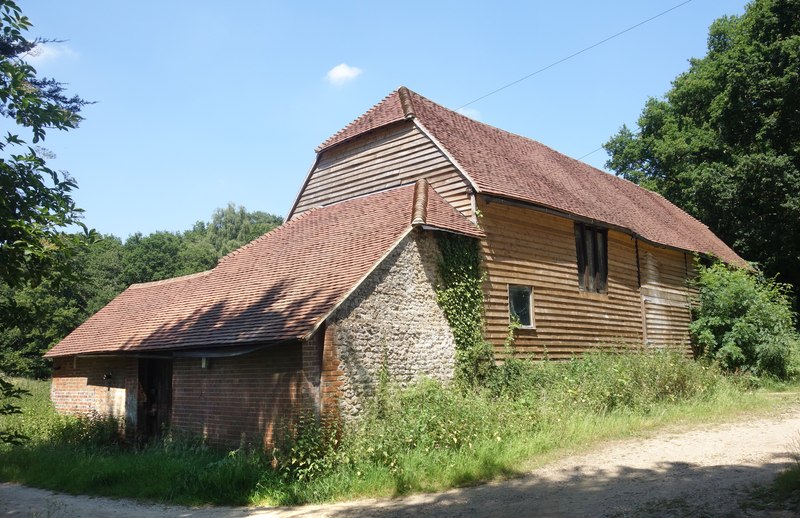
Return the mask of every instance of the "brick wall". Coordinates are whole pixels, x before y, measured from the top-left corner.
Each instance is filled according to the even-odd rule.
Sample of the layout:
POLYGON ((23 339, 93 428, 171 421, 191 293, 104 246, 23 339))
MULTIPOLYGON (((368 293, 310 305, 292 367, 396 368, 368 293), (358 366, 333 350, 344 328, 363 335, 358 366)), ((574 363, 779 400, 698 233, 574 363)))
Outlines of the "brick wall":
POLYGON ((86 357, 66 357, 54 359, 53 374, 51 389, 51 398, 57 411, 63 414, 113 416, 123 421, 127 433, 133 433, 136 425, 136 402, 135 398, 138 378, 138 362, 135 358, 113 357, 90 358, 86 357))
POLYGON ((340 418, 339 403, 343 396, 342 387, 345 382, 345 373, 342 369, 342 365, 337 350, 335 342, 335 327, 329 325, 323 334, 324 338, 324 346, 321 361, 320 384, 321 397, 320 406, 321 412, 324 417, 334 420, 340 418))
POLYGON ((172 429, 189 435, 204 437, 209 444, 234 446, 243 441, 249 445, 270 447, 282 423, 291 417, 293 409, 309 402, 303 395, 307 390, 302 368, 303 364, 303 348, 297 344, 289 344, 242 356, 227 358, 211 358, 207 369, 201 369, 201 358, 181 358, 173 360, 172 429))

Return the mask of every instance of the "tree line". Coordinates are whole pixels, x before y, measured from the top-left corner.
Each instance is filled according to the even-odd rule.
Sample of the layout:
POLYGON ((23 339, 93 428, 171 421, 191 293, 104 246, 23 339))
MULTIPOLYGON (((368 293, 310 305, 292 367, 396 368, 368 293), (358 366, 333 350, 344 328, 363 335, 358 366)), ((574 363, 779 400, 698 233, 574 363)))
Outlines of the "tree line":
POLYGON ((249 212, 242 206, 229 205, 214 211, 210 221, 199 221, 189 230, 182 232, 159 231, 146 235, 135 233, 124 241, 113 235, 93 236, 69 255, 67 268, 55 269, 37 279, 27 279, 14 284, 0 280, 0 371, 8 374, 42 378, 50 375, 48 362, 41 355, 131 284, 160 280, 207 270, 214 267, 220 258, 281 224, 281 217, 259 211, 249 212))

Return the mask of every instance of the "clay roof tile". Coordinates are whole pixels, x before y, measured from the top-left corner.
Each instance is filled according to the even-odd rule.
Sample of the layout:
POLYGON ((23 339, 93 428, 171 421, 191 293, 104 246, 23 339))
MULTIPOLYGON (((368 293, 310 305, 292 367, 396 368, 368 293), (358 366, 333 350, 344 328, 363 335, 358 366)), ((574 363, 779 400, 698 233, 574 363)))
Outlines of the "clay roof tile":
MULTIPOLYGON (((227 255, 213 270, 183 277, 131 286, 60 342, 45 355, 50 357, 80 354, 152 351, 269 343, 300 339, 312 330, 376 265, 411 227, 415 184, 405 186, 309 211, 227 255)), ((480 231, 427 186, 428 223, 431 227, 480 237, 480 231)))

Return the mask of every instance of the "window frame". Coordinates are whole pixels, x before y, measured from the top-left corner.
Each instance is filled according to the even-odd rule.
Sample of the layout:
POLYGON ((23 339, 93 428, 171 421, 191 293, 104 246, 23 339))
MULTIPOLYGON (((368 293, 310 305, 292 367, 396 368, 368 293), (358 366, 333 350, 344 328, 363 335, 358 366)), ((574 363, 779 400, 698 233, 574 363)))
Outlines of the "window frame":
POLYGON ((584 292, 608 294, 608 229, 576 222, 574 226, 577 270, 579 290, 584 292))
POLYGON ((512 301, 512 289, 524 289, 528 291, 528 311, 530 323, 529 325, 525 325, 520 322, 518 329, 536 329, 536 325, 534 313, 534 291, 533 286, 525 284, 514 284, 510 283, 507 285, 508 309, 509 325, 514 321, 513 317, 517 317, 517 313, 514 311, 512 301))

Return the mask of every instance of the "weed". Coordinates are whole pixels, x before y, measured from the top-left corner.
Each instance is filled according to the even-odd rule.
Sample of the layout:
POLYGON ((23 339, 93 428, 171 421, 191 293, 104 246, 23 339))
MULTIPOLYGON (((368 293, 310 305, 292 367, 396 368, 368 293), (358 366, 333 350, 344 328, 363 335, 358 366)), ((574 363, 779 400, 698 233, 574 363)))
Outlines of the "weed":
POLYGON ((543 458, 565 448, 575 448, 679 420, 707 421, 709 416, 729 414, 766 405, 764 398, 744 392, 711 366, 703 365, 673 353, 641 351, 622 354, 591 354, 568 362, 511 360, 495 368, 485 388, 455 384, 448 386, 426 379, 404 389, 384 378, 363 418, 338 428, 307 414, 283 428, 274 452, 255 451, 242 446, 232 451, 211 449, 201 440, 169 433, 162 441, 139 448, 119 443, 116 423, 101 419, 78 419, 56 414, 48 399, 48 383, 18 380, 14 383, 32 393, 20 401, 21 415, 0 416, 0 422, 32 438, 23 446, 0 445, 0 479, 67 492, 135 498, 194 505, 211 504, 294 504, 347 498, 395 495, 418 491, 435 491, 521 473, 543 458))

